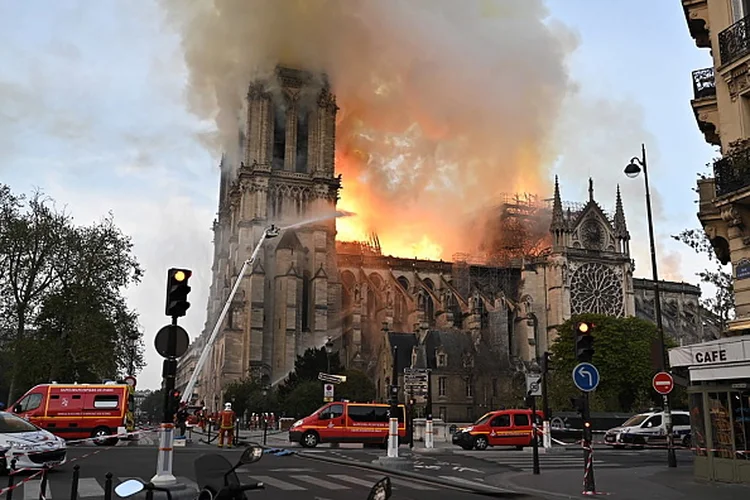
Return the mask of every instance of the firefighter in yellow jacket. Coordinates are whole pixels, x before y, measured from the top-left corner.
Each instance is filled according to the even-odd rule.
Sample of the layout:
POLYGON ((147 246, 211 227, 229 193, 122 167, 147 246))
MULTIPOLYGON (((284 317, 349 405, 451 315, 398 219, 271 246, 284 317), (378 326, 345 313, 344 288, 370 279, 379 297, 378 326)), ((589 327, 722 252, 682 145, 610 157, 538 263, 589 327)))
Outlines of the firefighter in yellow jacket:
POLYGON ((218 442, 218 447, 223 447, 225 436, 227 437, 227 447, 231 449, 234 436, 234 426, 236 418, 236 414, 232 409, 231 403, 227 402, 219 417, 220 423, 218 442))

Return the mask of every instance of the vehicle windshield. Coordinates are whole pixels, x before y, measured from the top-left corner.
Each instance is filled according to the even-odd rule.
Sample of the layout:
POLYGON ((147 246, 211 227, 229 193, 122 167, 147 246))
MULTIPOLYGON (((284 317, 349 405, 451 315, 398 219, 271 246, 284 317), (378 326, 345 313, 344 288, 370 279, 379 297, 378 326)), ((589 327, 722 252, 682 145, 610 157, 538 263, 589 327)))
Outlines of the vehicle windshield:
POLYGON ((623 423, 622 426, 625 427, 637 426, 644 422, 648 417, 648 415, 646 414, 639 414, 641 415, 636 415, 632 417, 623 423))
POLYGON ((492 414, 493 413, 486 413, 486 414, 479 418, 473 425, 481 425, 485 423, 491 418, 492 414))
POLYGON ((4 412, 0 412, 0 434, 31 432, 37 431, 39 429, 27 421, 10 413, 4 412))

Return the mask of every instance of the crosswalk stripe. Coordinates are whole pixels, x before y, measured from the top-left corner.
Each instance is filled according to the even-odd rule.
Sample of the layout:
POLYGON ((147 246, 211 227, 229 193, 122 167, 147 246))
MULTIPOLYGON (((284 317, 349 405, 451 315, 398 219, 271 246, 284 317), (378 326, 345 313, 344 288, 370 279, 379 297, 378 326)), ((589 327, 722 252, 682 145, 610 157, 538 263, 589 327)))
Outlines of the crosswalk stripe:
POLYGON ((95 478, 89 478, 80 478, 78 484, 78 494, 80 498, 92 497, 103 498, 104 494, 104 489, 95 478))
MULTIPOLYGON (((41 479, 31 480, 27 482, 23 485, 24 500, 38 500, 40 495, 41 483, 41 479)), ((52 497, 48 482, 46 489, 46 498, 51 499, 52 497)))
MULTIPOLYGON (((392 484, 399 486, 413 489, 423 491, 433 491, 436 489, 422 484, 418 482, 410 482, 399 479, 393 478, 395 477, 390 477, 392 484)), ((381 475, 368 475, 374 479, 379 480, 384 477, 381 475)))
POLYGON ((306 488, 290 483, 268 476, 263 476, 255 475, 251 477, 255 480, 279 489, 287 491, 301 491, 306 490, 306 488))
POLYGON ((349 487, 337 484, 318 478, 312 476, 304 475, 299 475, 294 478, 305 482, 328 489, 335 490, 340 490, 349 489, 349 487))
POLYGON ((347 482, 361 486, 365 487, 370 488, 374 485, 374 483, 363 479, 342 474, 329 474, 328 476, 337 480, 347 482))

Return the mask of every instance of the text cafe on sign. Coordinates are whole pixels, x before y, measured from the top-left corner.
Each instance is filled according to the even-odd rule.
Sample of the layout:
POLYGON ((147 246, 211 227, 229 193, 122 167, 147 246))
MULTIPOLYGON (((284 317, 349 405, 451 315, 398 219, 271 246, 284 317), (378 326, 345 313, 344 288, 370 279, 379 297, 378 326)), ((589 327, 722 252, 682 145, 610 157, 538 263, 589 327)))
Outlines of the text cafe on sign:
POLYGON ((718 339, 713 341, 669 349, 669 358, 672 375, 676 375, 678 383, 680 373, 686 370, 689 374, 688 401, 692 428, 706 431, 692 434, 693 446, 699 450, 694 457, 694 473, 697 478, 717 481, 750 483, 750 469, 747 457, 750 452, 750 423, 746 420, 750 412, 750 335, 718 339))

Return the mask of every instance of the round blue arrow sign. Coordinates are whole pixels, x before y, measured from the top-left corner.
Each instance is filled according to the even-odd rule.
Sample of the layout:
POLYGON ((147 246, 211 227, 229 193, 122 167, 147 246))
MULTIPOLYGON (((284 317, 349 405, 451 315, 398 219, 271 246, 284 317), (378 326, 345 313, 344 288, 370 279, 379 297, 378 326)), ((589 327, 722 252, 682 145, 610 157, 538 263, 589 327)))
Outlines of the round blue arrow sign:
POLYGON ((598 385, 600 381, 600 374, 593 364, 584 362, 577 365, 574 369, 572 374, 574 383, 579 390, 586 392, 593 391, 598 385))

